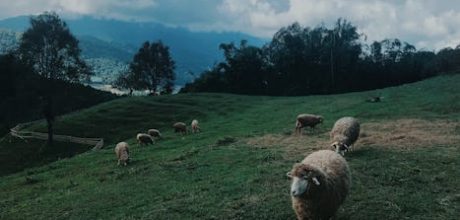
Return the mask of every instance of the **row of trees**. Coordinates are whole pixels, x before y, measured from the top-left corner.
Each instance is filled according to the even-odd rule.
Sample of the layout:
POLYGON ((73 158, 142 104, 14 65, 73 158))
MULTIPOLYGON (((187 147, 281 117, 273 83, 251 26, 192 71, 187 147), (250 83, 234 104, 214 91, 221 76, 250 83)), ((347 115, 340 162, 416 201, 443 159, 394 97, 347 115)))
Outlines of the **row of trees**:
MULTIPOLYGON (((19 41, 19 46, 5 55, 0 56, 0 67, 2 71, 0 75, 3 103, 11 108, 21 106, 13 103, 20 95, 26 97, 25 103, 33 101, 41 102, 41 113, 46 119, 48 130, 48 140, 50 146, 53 141, 53 123, 58 109, 66 109, 58 101, 62 101, 57 97, 62 97, 62 89, 88 80, 92 73, 90 68, 81 57, 81 50, 78 45, 78 40, 73 36, 65 22, 61 20, 55 12, 47 12, 30 19, 31 26, 25 31, 19 41), (37 98, 31 98, 31 93, 36 94, 37 98), (3 100, 14 100, 7 103, 3 100)), ((174 63, 170 57, 168 48, 160 42, 151 44, 147 41, 134 57, 126 74, 119 80, 123 87, 135 89, 148 89, 154 92, 160 90, 164 93, 171 93, 174 77, 174 63)), ((9 109, 8 113, 15 113, 16 109, 9 109)), ((84 93, 85 89, 76 89, 84 93)))
POLYGON ((225 60, 206 71, 192 83, 188 84, 183 88, 181 92, 225 92, 245 94, 283 95, 294 95, 325 94, 364 90, 393 86, 426 78, 442 72, 455 71, 460 69, 460 49, 444 49, 437 53, 426 51, 417 51, 414 46, 396 39, 386 39, 382 41, 374 42, 370 45, 363 44, 366 36, 357 32, 357 28, 345 20, 338 19, 334 27, 330 28, 319 26, 315 28, 302 27, 297 23, 280 29, 273 37, 272 41, 261 47, 249 46, 245 40, 238 45, 233 43, 221 44, 220 48, 223 52, 225 60))

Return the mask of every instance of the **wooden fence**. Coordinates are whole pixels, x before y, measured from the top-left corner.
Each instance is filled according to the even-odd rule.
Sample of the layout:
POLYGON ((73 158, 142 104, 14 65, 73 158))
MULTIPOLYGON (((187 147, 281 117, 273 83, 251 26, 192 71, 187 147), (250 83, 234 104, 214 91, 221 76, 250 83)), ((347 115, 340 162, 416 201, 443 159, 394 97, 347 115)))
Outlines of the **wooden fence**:
MULTIPOLYGON (((101 149, 103 147, 104 143, 104 142, 103 138, 87 138, 75 137, 63 135, 53 135, 53 139, 57 141, 75 143, 89 145, 94 146, 93 150, 101 149)), ((19 124, 13 128, 10 129, 10 134, 15 137, 22 139, 32 139, 47 140, 48 138, 48 133, 35 132, 29 131, 24 131, 20 129, 22 129, 27 125, 31 123, 22 123, 24 124, 19 124)))

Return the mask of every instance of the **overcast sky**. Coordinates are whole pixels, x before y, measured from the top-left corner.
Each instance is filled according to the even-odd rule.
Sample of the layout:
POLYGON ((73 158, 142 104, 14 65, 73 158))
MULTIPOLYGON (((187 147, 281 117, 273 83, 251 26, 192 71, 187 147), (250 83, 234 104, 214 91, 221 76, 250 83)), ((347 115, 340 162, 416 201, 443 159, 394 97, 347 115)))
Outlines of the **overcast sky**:
POLYGON ((379 40, 386 38, 398 38, 413 44, 420 48, 431 50, 449 46, 454 47, 460 43, 460 1, 454 0, 309 0, 0 0, 0 19, 14 16, 36 14, 46 11, 55 11, 65 18, 69 18, 82 15, 88 15, 125 20, 152 21, 160 22, 169 25, 186 27, 192 30, 221 31, 238 31, 261 37, 269 38, 281 27, 289 25, 296 21, 305 26, 315 26, 321 23, 328 25, 332 24, 340 17, 347 19, 359 28, 360 32, 368 35, 368 41, 379 40))

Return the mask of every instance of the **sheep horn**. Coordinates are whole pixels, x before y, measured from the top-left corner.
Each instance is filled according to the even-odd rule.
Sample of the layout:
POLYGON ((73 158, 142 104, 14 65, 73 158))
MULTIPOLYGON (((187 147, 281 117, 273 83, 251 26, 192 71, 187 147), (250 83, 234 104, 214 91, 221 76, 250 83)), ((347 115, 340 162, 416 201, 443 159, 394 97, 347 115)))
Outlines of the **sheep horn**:
POLYGON ((320 184, 319 180, 315 177, 313 177, 312 180, 318 187, 320 184))

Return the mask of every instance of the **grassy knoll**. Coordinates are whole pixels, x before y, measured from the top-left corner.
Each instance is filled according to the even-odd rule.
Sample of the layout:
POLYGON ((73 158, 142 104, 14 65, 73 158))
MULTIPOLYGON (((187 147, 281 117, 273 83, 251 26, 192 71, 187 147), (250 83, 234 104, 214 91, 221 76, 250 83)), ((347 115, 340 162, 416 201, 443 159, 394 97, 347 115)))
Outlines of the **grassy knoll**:
MULTIPOLYGON (((290 181, 284 176, 293 164, 313 150, 327 148, 328 132, 336 119, 348 115, 359 118, 363 126, 362 136, 354 151, 345 156, 351 166, 353 185, 350 195, 338 213, 338 219, 457 219, 460 214, 460 191, 458 187, 460 180, 460 144, 457 140, 460 136, 460 75, 439 77, 403 86, 373 91, 338 95, 298 97, 276 97, 242 96, 223 94, 186 94, 158 97, 139 97, 119 99, 61 117, 56 124, 56 133, 84 137, 105 137, 107 146, 100 151, 91 151, 0 177, 0 219, 294 219, 288 194, 290 181), (316 113, 325 116, 325 122, 314 130, 309 130, 301 137, 292 136, 295 118, 298 113, 316 113), (148 148, 135 145, 134 135, 149 128, 159 128, 166 137, 148 148), (113 148, 115 143, 124 140, 131 144, 132 163, 126 167, 117 167, 113 148), (173 134, 171 124, 175 121, 189 122, 194 118, 199 119, 203 133, 183 136, 173 134), (373 95, 384 96, 381 103, 370 103, 363 101, 373 95)), ((25 143, 15 140, 11 144, 6 137, 0 143, 2 152, 15 146, 34 151, 40 143, 25 143)), ((27 129, 45 131, 45 125, 37 123, 27 129)), ((8 155, 0 155, 6 165, 8 155)))

